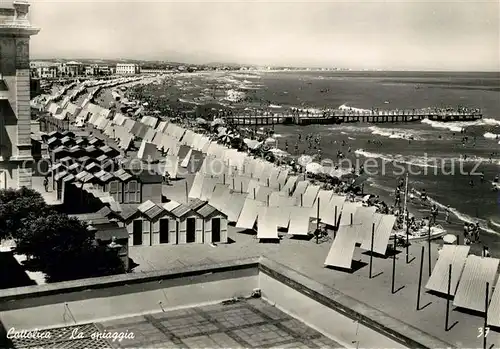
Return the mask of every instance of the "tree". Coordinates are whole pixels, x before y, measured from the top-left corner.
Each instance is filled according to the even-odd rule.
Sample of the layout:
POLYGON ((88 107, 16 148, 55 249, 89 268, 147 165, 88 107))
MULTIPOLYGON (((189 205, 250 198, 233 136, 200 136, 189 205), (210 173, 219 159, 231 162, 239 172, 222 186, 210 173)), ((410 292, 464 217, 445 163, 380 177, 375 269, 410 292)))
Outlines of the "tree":
POLYGON ((16 253, 25 254, 29 259, 30 266, 34 269, 46 273, 50 282, 115 274, 124 272, 123 264, 117 254, 104 247, 95 246, 95 234, 87 229, 86 225, 82 222, 65 214, 57 212, 46 204, 41 195, 34 190, 23 187, 17 190, 11 189, 0 190, 0 239, 7 238, 14 238, 16 245, 16 253))
POLYGON ((0 240, 8 238, 16 238, 19 233, 24 227, 24 225, 30 218, 43 216, 49 209, 40 193, 34 190, 24 187, 18 190, 12 189, 8 189, 0 190, 0 240))
POLYGON ((53 212, 29 221, 17 242, 16 252, 24 254, 30 257, 31 261, 40 270, 47 274, 49 281, 53 282, 108 275, 124 272, 123 264, 116 253, 95 245, 95 234, 88 230, 85 224, 75 218, 71 218, 64 214, 53 212))

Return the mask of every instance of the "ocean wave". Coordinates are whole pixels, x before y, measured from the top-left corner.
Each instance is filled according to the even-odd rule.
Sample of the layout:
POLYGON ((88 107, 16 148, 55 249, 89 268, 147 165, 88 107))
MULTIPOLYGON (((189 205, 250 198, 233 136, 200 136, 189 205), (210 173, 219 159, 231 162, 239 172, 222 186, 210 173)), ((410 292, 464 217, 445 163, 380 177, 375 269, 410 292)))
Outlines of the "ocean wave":
MULTIPOLYGON (((427 195, 427 198, 430 203, 442 209, 447 209, 454 215, 463 222, 470 223, 474 223, 479 222, 480 226, 482 230, 495 235, 500 235, 500 233, 492 229, 487 226, 487 221, 482 219, 474 218, 466 214, 459 211, 455 208, 451 207, 452 206, 448 207, 427 195)), ((414 192, 420 197, 420 192, 414 189, 414 192)))
POLYGON ((269 108, 276 108, 277 109, 282 108, 282 106, 273 104, 271 104, 270 103, 269 108))
POLYGON ((355 140, 357 138, 349 137, 347 138, 350 140, 355 140))
POLYGON ((411 156, 409 157, 405 157, 401 155, 395 155, 375 153, 366 151, 362 149, 355 150, 355 154, 363 156, 363 157, 380 159, 388 162, 392 162, 403 163, 409 165, 421 167, 428 167, 437 168, 437 166, 429 163, 430 158, 415 157, 411 156))
POLYGON ((247 74, 243 74, 235 73, 237 74, 232 74, 233 77, 247 79, 261 79, 261 76, 259 75, 247 74))
POLYGON ((497 222, 491 219, 490 219, 489 223, 493 226, 500 229, 500 223, 497 222))
POLYGON ((372 134, 390 138, 391 139, 395 139, 416 140, 424 140, 424 139, 418 136, 414 135, 414 132, 402 129, 384 129, 374 126, 369 127, 369 128, 372 132, 371 131, 372 134))
POLYGON ((340 105, 337 109, 342 110, 344 110, 356 112, 373 113, 372 112, 371 110, 359 108, 351 107, 345 104, 340 105))
POLYGON ((368 178, 366 182, 372 187, 375 188, 385 191, 391 194, 391 196, 394 192, 394 188, 392 188, 382 185, 378 183, 374 180, 372 178, 368 178))
POLYGON ((496 126, 500 126, 500 120, 493 119, 489 118, 485 118, 481 120, 485 125, 496 126))
POLYGON ((427 119, 424 119, 420 122, 426 124, 434 128, 441 129, 447 129, 453 132, 461 132, 465 126, 461 125, 456 124, 458 123, 440 122, 427 119))
POLYGON ((451 122, 443 122, 435 121, 427 119, 424 119, 420 122, 430 126, 434 128, 441 129, 447 129, 453 132, 460 132, 464 129, 468 127, 477 126, 500 126, 500 121, 494 119, 486 118, 487 119, 482 119, 475 121, 451 122))
POLYGON ((483 136, 484 138, 491 139, 498 139, 500 138, 500 134, 496 134, 488 132, 486 132, 483 136))

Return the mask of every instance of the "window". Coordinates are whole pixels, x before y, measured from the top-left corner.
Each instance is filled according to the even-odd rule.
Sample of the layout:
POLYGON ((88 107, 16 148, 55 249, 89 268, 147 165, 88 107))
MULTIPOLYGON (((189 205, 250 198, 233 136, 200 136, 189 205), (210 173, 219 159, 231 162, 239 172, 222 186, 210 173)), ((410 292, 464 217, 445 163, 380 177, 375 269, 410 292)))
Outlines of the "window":
POLYGON ((159 240, 160 244, 167 243, 169 242, 169 236, 168 238, 169 230, 169 220, 167 219, 160 219, 159 222, 160 222, 159 233, 159 240))
POLYGON ((116 202, 121 203, 123 202, 122 197, 122 192, 121 183, 117 181, 113 181, 109 183, 109 193, 113 198, 116 202))
POLYGON ((134 180, 124 184, 124 202, 127 203, 136 203, 140 202, 140 184, 136 181, 134 180))

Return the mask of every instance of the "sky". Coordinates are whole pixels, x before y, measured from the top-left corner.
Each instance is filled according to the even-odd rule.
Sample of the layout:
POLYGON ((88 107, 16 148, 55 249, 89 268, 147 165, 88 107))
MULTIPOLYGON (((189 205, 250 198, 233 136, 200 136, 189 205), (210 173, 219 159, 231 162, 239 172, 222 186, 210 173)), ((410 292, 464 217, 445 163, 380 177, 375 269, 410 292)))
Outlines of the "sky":
POLYGON ((407 70, 500 71, 500 4, 499 0, 475 1, 471 0, 457 1, 436 0, 422 1, 409 0, 387 1, 255 1, 137 1, 121 1, 32 0, 30 10, 31 24, 42 29, 31 41, 31 59, 50 58, 87 58, 161 60, 194 63, 219 62, 264 65, 279 65, 309 67, 335 67, 357 69, 407 70))

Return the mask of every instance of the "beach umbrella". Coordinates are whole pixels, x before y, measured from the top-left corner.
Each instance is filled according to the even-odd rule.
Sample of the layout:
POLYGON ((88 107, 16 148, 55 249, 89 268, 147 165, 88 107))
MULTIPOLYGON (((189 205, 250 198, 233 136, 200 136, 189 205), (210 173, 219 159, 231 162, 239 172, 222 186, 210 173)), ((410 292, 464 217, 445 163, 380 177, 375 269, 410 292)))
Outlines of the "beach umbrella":
POLYGON ((232 138, 231 136, 230 138, 230 136, 226 134, 227 135, 222 135, 220 138, 219 136, 219 140, 224 143, 228 143, 231 142, 232 138))
POLYGON ((206 124, 207 122, 205 119, 201 118, 196 118, 196 123, 201 124, 206 124))
POLYGON ((449 244, 455 244, 457 239, 455 235, 451 234, 446 234, 448 235, 443 236, 443 239, 444 243, 449 244))
POLYGON ((217 128, 217 130, 218 134, 221 135, 225 135, 227 130, 227 127, 221 127, 223 126, 217 128))
POLYGON ((363 202, 367 202, 372 196, 370 193, 369 195, 365 195, 362 200, 363 202))
POLYGON ((302 155, 297 159, 297 163, 302 166, 305 166, 310 163, 313 162, 313 157, 308 155, 302 155))
POLYGON ((273 148, 268 151, 272 152, 276 157, 284 157, 288 155, 288 153, 280 149, 276 148, 273 148))
POLYGON ((211 126, 223 125, 225 124, 224 120, 220 118, 218 118, 214 119, 211 123, 211 126))
POLYGON ((323 172, 323 167, 321 164, 313 162, 309 163, 304 167, 306 167, 306 171, 307 173, 318 174, 323 172))
POLYGON ((248 147, 248 148, 253 149, 255 149, 260 146, 261 143, 259 141, 246 138, 245 137, 244 141, 248 147))

